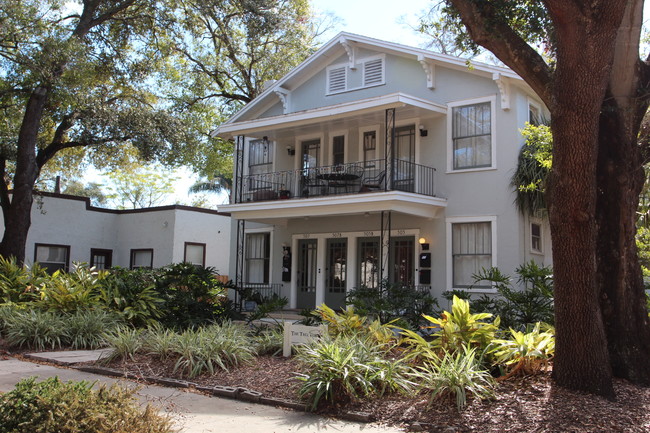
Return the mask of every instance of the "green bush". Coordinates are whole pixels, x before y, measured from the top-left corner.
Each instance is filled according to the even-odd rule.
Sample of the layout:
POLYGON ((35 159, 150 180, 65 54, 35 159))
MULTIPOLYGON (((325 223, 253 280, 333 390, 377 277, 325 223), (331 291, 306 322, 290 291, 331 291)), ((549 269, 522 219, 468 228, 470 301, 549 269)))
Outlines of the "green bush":
POLYGON ((173 432, 171 420, 166 416, 161 415, 149 405, 142 409, 131 391, 114 384, 109 388, 102 386, 96 391, 91 388, 93 384, 85 381, 62 383, 56 376, 37 383, 35 378, 24 379, 17 384, 14 390, 0 396, 0 433, 162 433, 173 432))
POLYGON ((351 336, 326 337, 298 348, 296 357, 304 366, 308 373, 297 376, 303 383, 299 391, 302 398, 306 397, 314 409, 324 400, 332 404, 351 400, 372 395, 381 395, 387 392, 406 392, 414 386, 406 377, 407 367, 399 360, 387 359, 385 347, 369 339, 355 335, 351 336))
POLYGON ((11 346, 26 347, 40 351, 57 348, 66 343, 66 324, 65 317, 58 313, 36 310, 27 310, 23 311, 17 311, 5 318, 5 336, 7 343, 11 346))
POLYGON ((146 329, 144 337, 144 349, 150 354, 157 356, 162 360, 166 360, 172 356, 176 347, 177 333, 170 329, 162 327, 163 326, 157 323, 146 329))
POLYGON ((512 328, 521 330, 538 322, 553 323, 554 319, 553 286, 552 271, 549 267, 542 267, 531 261, 520 266, 516 270, 518 277, 518 283, 522 285, 521 289, 513 287, 511 277, 500 272, 498 268, 484 269, 474 276, 476 282, 490 282, 496 289, 499 296, 493 297, 484 296, 472 302, 472 309, 476 311, 489 312, 499 316, 504 329, 512 328))
POLYGON ((5 303, 19 303, 37 300, 39 296, 40 289, 48 277, 47 271, 35 264, 30 268, 26 266, 19 266, 14 258, 6 259, 0 256, 0 302, 5 303))
POLYGON ((124 360, 129 359, 133 360, 136 354, 143 349, 144 343, 142 336, 142 331, 128 327, 122 327, 110 332, 105 333, 104 337, 108 345, 112 350, 111 354, 104 359, 105 363, 115 359, 124 360))
POLYGON ((273 326, 262 329, 258 334, 253 336, 255 351, 258 355, 270 355, 275 356, 282 352, 284 339, 283 328, 282 326, 273 326))
POLYGON ((110 309, 119 313, 127 321, 135 326, 150 325, 156 323, 158 318, 162 317, 163 300, 156 288, 156 282, 161 276, 160 270, 138 269, 132 270, 121 268, 113 268, 111 272, 103 281, 98 293, 101 303, 110 309))
POLYGON ((215 270, 211 267, 206 268, 187 263, 180 263, 161 268, 156 283, 157 290, 164 301, 163 314, 160 320, 165 326, 183 329, 202 325, 209 322, 230 318, 232 307, 230 302, 227 298, 227 290, 222 283, 215 278, 215 270))
POLYGON ((350 337, 358 335, 364 338, 369 338, 379 344, 396 343, 394 334, 389 324, 383 324, 377 319, 369 323, 367 317, 357 314, 354 307, 350 306, 338 313, 324 304, 315 309, 312 314, 320 319, 321 322, 327 325, 330 335, 335 336, 345 336, 350 337))
POLYGON ((422 314, 430 314, 439 309, 438 301, 431 296, 428 289, 423 290, 411 287, 388 283, 384 279, 378 288, 369 288, 364 286, 351 290, 346 297, 346 303, 354 307, 358 314, 378 319, 382 323, 388 323, 398 319, 402 320, 412 329, 417 329, 422 323, 422 314))
POLYGON ((79 310, 71 314, 64 316, 65 328, 65 335, 63 343, 70 346, 75 349, 95 349, 106 345, 105 337, 106 333, 116 329, 120 326, 121 322, 119 317, 113 312, 107 311, 103 309, 96 309, 92 310, 79 310))
POLYGON ((93 269, 89 269, 86 265, 75 263, 75 271, 68 273, 60 270, 53 273, 45 282, 41 288, 40 295, 40 299, 36 305, 40 308, 52 311, 70 313, 80 310, 86 310, 94 308, 100 305, 98 294, 102 284, 102 280, 108 275, 107 271, 97 271, 93 269))
POLYGON ((468 395, 482 399, 494 397, 494 380, 488 371, 481 367, 482 362, 477 356, 476 348, 471 348, 466 345, 460 350, 453 352, 443 352, 442 356, 430 359, 421 365, 415 367, 414 371, 410 375, 414 382, 418 383, 420 388, 431 392, 431 400, 450 398, 455 399, 457 409, 461 410, 466 406, 468 395))
POLYGON ((471 313, 469 302, 454 295, 451 312, 444 311, 439 318, 424 316, 432 325, 424 328, 433 329, 431 341, 410 330, 402 330, 403 342, 410 347, 406 358, 413 359, 435 359, 438 352, 454 352, 463 350, 467 346, 483 350, 487 348, 495 337, 499 324, 499 316, 491 323, 483 321, 492 317, 491 313, 471 313))

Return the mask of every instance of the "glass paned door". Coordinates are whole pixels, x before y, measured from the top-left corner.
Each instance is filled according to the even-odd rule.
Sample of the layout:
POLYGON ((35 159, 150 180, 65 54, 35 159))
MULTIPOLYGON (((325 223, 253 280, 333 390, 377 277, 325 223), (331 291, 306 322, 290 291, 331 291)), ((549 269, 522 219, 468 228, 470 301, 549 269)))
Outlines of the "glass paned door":
POLYGON ((414 264, 414 237, 397 237, 391 239, 389 278, 390 282, 402 286, 413 286, 415 269, 414 264))
POLYGON ((302 309, 311 309, 315 308, 315 301, 317 277, 317 239, 304 239, 298 241, 298 268, 297 273, 298 283, 297 288, 298 292, 297 297, 297 308, 302 309))
POLYGON ((319 195, 323 192, 320 187, 320 182, 318 178, 318 174, 320 147, 320 139, 315 139, 313 140, 304 141, 301 143, 302 155, 302 196, 307 197, 311 195, 319 195))
POLYGON ((399 190, 413 192, 414 182, 415 142, 415 125, 408 126, 400 127, 395 129, 394 162, 395 166, 394 173, 393 189, 399 190))
POLYGON ((343 308, 345 305, 345 301, 347 274, 347 239, 336 238, 338 239, 327 239, 327 257, 325 291, 325 302, 330 308, 334 309, 343 308))
POLYGON ((359 270, 359 287, 371 288, 375 289, 379 287, 380 277, 380 242, 379 237, 373 237, 371 238, 359 238, 358 242, 359 270))

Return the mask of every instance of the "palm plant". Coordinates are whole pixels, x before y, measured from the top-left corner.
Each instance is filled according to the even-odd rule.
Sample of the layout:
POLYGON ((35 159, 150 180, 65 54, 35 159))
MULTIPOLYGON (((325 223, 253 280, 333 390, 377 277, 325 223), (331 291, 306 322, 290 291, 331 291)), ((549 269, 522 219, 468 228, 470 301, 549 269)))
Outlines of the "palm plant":
POLYGON ((497 346, 494 352, 497 363, 505 365, 510 370, 505 378, 518 374, 527 375, 534 374, 540 371, 543 367, 547 365, 554 354, 555 346, 554 330, 552 326, 539 323, 538 321, 532 329, 527 332, 523 332, 510 329, 511 339, 497 339, 492 342, 497 346), (544 327, 544 331, 540 330, 544 327))
POLYGON ((191 185, 188 192, 193 194, 205 192, 218 194, 222 192, 227 192, 230 200, 233 184, 233 180, 231 175, 217 173, 211 179, 198 181, 191 185))

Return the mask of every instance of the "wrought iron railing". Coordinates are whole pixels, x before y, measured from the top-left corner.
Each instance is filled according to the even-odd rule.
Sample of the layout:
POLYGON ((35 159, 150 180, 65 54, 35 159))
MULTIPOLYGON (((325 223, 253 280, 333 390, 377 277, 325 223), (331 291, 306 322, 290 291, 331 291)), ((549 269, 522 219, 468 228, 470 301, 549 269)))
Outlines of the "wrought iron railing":
POLYGON ((241 176, 239 180, 242 192, 241 199, 237 195, 233 198, 238 202, 255 202, 259 201, 317 197, 331 195, 352 194, 396 190, 431 196, 435 196, 434 183, 435 168, 397 159, 388 162, 383 158, 369 161, 299 169, 241 176))

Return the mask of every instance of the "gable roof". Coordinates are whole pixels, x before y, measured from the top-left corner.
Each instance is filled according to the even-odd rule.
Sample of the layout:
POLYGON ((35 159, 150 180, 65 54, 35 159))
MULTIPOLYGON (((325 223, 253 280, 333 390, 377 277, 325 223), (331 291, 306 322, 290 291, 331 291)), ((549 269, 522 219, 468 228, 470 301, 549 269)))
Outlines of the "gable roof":
POLYGON ((346 32, 342 32, 320 48, 313 54, 283 77, 270 85, 256 98, 236 113, 213 132, 213 136, 219 135, 221 128, 238 122, 248 115, 266 110, 278 102, 278 94, 285 94, 295 89, 327 66, 335 59, 346 53, 353 59, 355 48, 367 48, 403 57, 411 58, 424 64, 428 63, 444 65, 446 67, 488 77, 493 77, 497 75, 515 80, 524 85, 526 84, 518 75, 508 68, 477 62, 471 62, 471 69, 466 59, 439 53, 424 49, 412 47, 346 32))

